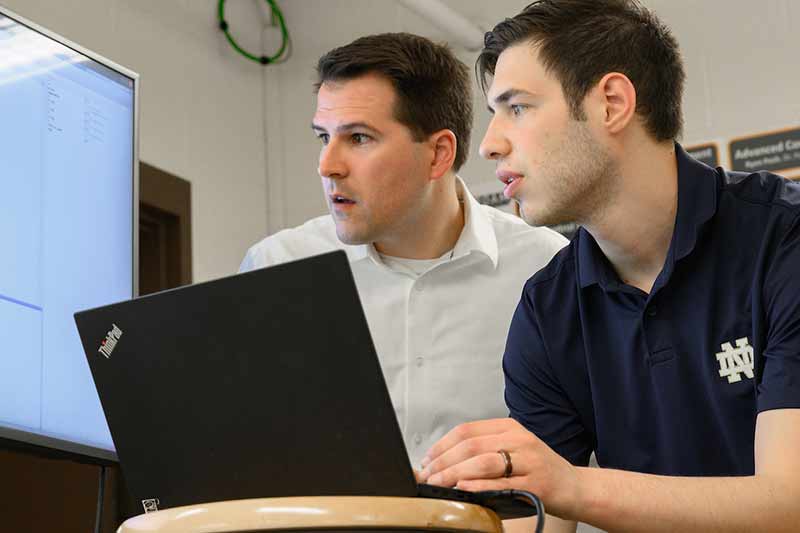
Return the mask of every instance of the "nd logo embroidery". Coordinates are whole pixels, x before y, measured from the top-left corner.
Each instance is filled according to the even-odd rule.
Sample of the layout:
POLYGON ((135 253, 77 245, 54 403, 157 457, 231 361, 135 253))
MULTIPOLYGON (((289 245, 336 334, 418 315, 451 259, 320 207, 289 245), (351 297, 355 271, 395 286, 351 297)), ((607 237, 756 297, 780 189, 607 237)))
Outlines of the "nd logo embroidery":
POLYGON ((741 374, 744 373, 747 378, 754 378, 754 353, 753 349, 749 344, 748 337, 735 339, 736 348, 729 341, 721 344, 722 351, 715 354, 720 366, 719 373, 720 377, 727 377, 729 383, 733 383, 741 381, 741 374))

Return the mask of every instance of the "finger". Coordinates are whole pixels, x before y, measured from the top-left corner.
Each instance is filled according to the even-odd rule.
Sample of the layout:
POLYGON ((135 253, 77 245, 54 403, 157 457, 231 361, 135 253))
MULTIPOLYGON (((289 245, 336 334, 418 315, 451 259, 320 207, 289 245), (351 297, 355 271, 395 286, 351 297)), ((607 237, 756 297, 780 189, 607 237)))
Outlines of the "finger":
POLYGON ((483 479, 491 479, 496 478, 504 472, 505 467, 505 463, 502 457, 496 452, 492 452, 476 455, 442 470, 428 478, 428 483, 448 487, 456 486, 459 483, 466 480, 483 479))
POLYGON ((456 489, 473 492, 476 492, 492 490, 525 489, 519 486, 520 484, 519 478, 510 478, 482 479, 460 480, 456 485, 456 489))
MULTIPOLYGON (((428 478, 437 474, 458 464, 469 460, 474 457, 492 452, 497 452, 501 442, 504 438, 504 434, 491 434, 469 438, 458 443, 433 460, 423 469, 422 474, 423 478, 428 478)), ((493 475, 487 477, 497 477, 493 475)))
POLYGON ((429 463, 461 442, 467 439, 487 435, 502 433, 512 428, 515 422, 509 418, 500 418, 463 423, 457 426, 451 430, 431 447, 422 461, 422 466, 426 467, 429 463))

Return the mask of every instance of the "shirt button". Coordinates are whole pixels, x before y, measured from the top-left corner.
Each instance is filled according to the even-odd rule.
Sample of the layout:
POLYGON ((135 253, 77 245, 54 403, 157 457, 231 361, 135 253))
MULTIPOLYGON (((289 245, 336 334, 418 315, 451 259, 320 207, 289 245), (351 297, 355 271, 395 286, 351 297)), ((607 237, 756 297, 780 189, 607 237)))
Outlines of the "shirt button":
POLYGON ((424 357, 420 356, 419 355, 416 359, 416 366, 418 367, 422 367, 424 364, 424 357))
POLYGON ((651 305, 647 310, 647 315, 651 317, 653 317, 657 315, 657 309, 655 305, 651 305))
POLYGON ((414 437, 414 442, 416 445, 420 445, 422 442, 422 436, 418 434, 417 433, 414 437))
POLYGON ((421 280, 417 280, 417 281, 414 286, 415 290, 418 292, 422 292, 424 288, 424 284, 421 280))

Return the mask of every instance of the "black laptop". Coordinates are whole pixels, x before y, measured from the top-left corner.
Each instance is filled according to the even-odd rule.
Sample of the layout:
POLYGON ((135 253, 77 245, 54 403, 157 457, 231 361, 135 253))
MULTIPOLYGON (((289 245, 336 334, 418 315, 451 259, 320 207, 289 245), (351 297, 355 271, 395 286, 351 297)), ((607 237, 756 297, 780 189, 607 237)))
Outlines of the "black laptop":
POLYGON ((503 517, 529 516, 536 512, 527 503, 494 495, 490 502, 485 495, 416 484, 345 252, 339 251, 76 313, 75 318, 123 473, 131 493, 145 512, 184 505, 246 498, 337 495, 432 497, 480 503, 497 509, 503 517))

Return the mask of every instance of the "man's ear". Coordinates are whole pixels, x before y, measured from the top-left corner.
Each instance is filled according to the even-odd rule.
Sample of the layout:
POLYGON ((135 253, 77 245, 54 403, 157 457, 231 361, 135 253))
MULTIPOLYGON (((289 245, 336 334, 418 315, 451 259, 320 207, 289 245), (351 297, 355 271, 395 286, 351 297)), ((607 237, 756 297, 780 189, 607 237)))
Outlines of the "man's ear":
POLYGON ((610 134, 617 134, 624 130, 634 118, 636 110, 636 91, 634 85, 626 75, 616 72, 605 74, 595 87, 596 95, 604 113, 603 126, 610 134))
POLYGON ((456 157, 457 141, 455 134, 450 129, 444 129, 433 133, 428 140, 429 145, 432 149, 433 157, 431 161, 430 174, 430 179, 437 180, 446 174, 453 166, 456 157))

